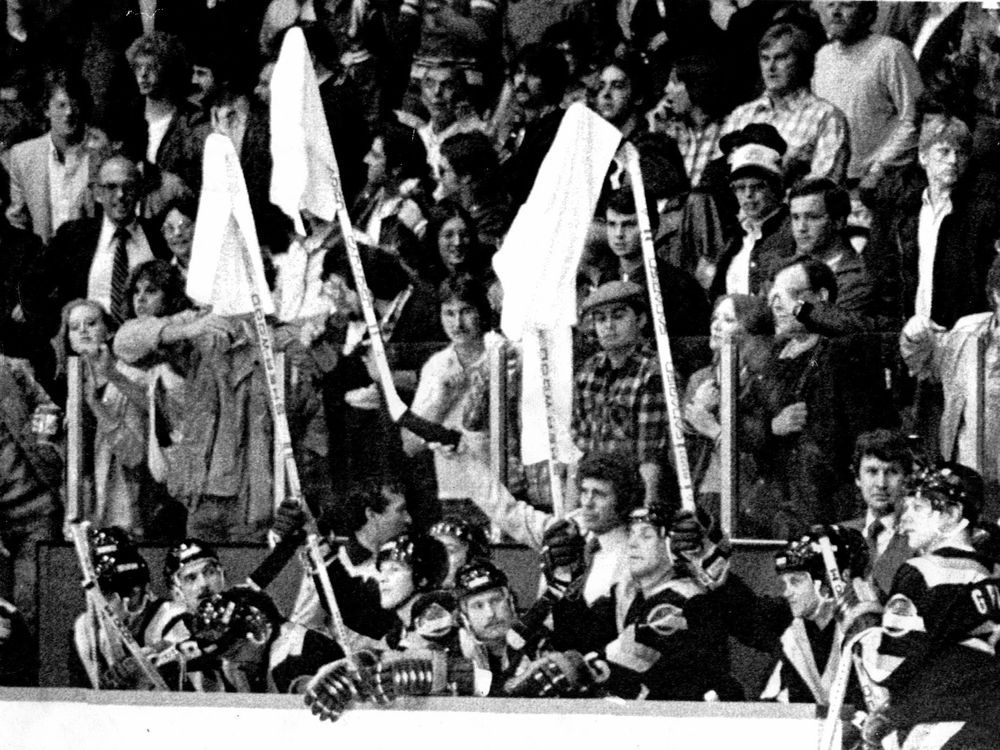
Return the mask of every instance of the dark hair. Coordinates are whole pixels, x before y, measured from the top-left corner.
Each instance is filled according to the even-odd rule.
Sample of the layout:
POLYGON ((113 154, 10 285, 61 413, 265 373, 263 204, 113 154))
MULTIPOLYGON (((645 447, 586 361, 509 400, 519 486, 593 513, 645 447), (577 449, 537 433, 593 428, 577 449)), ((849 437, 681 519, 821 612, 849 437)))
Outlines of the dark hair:
POLYGON ((579 483, 588 478, 610 482, 615 489, 616 499, 616 513, 624 523, 630 512, 642 504, 645 492, 638 465, 634 458, 626 454, 618 452, 587 452, 579 463, 577 474, 579 483))
POLYGON ((453 134, 441 144, 440 151, 458 177, 471 176, 478 182, 495 175, 499 166, 498 155, 489 137, 478 131, 453 134))
POLYGON ((137 59, 144 56, 152 58, 159 68, 161 82, 166 98, 177 105, 184 100, 191 83, 190 65, 187 60, 185 48, 180 40, 175 36, 166 32, 154 31, 138 38, 131 44, 125 54, 130 66, 134 67, 137 59))
POLYGON ((192 305, 184 292, 185 284, 180 271, 166 260, 154 259, 140 264, 131 271, 127 286, 127 318, 131 319, 135 317, 133 298, 139 282, 144 279, 152 286, 164 293, 164 305, 163 316, 174 314, 192 305))
MULTIPOLYGON (((340 50, 333 35, 322 24, 311 22, 299 24, 309 53, 315 58, 317 62, 328 70, 335 71, 340 69, 340 50)), ((280 50, 287 28, 276 39, 276 49, 280 50)))
POLYGON ((540 79, 543 97, 547 104, 558 104, 563 98, 569 79, 568 67, 565 58, 561 52, 553 47, 541 44, 529 44, 521 49, 514 61, 513 69, 523 68, 528 75, 536 76, 540 79))
POLYGON ((723 119, 730 109, 726 81, 721 67, 717 59, 711 56, 699 54, 680 58, 675 64, 673 70, 677 78, 685 87, 692 104, 700 108, 714 121, 723 119))
POLYGON ((458 301, 469 305, 475 309, 479 316, 481 334, 489 329, 493 313, 484 285, 468 273, 459 272, 451 275, 442 282, 438 289, 438 301, 441 306, 450 301, 458 301))
POLYGON ((786 262, 775 272, 774 276, 787 269, 797 266, 802 266, 809 284, 810 291, 815 292, 826 289, 828 293, 828 300, 831 304, 836 302, 838 294, 838 287, 835 274, 831 268, 826 264, 809 255, 797 255, 786 262))
MULTIPOLYGON (((605 205, 605 212, 611 210, 624 215, 637 215, 637 209, 631 187, 625 187, 614 191, 610 194, 605 205)), ((657 210, 655 198, 647 192, 646 197, 647 211, 649 218, 651 229, 655 235, 659 225, 659 214, 657 210)))
POLYGON ((762 53, 779 41, 785 39, 791 40, 790 49, 796 57, 798 75, 795 84, 801 86, 808 86, 813 74, 816 49, 810 36, 800 25, 787 22, 783 22, 773 25, 767 29, 761 38, 758 47, 758 52, 762 53))
POLYGON ((455 218, 461 219, 467 227, 472 242, 465 269, 474 275, 478 275, 489 261, 489 255, 486 248, 479 242, 477 224, 469 212, 459 202, 445 198, 429 210, 428 221, 424 237, 425 250, 429 268, 437 267, 442 275, 441 280, 447 273, 440 258, 438 243, 440 232, 448 221, 455 218))
POLYGON ((224 82, 215 89, 205 103, 210 108, 216 108, 234 105, 239 99, 243 98, 250 102, 252 99, 252 92, 245 87, 236 84, 232 82, 224 82))
POLYGON ((160 211, 161 225, 171 210, 176 210, 183 215, 193 220, 197 218, 198 204, 198 199, 191 193, 186 192, 174 196, 169 199, 160 211))
POLYGON ((413 178, 423 181, 429 177, 426 147, 416 130, 398 123, 387 121, 382 124, 374 135, 381 139, 385 156, 387 173, 399 182, 413 178))
POLYGON ((828 178, 814 178, 797 181, 789 191, 789 203, 793 198, 817 195, 822 196, 827 213, 832 221, 845 220, 851 215, 851 202, 849 193, 828 178))
POLYGON ((346 524, 348 532, 353 533, 358 531, 367 523, 368 519, 366 511, 370 511, 374 514, 384 513, 391 499, 386 494, 390 492, 406 496, 402 488, 394 484, 371 480, 353 487, 347 494, 341 506, 341 512, 337 514, 346 524))
MULTIPOLYGON (((378 247, 359 242, 358 247, 369 288, 375 298, 383 300, 392 298, 409 285, 410 277, 400 264, 398 259, 390 253, 378 247)), ((338 236, 331 244, 324 257, 322 275, 324 279, 333 274, 341 276, 348 288, 355 290, 355 280, 347 259, 346 247, 342 236, 338 236)))
POLYGON ((542 44, 556 48, 561 44, 568 43, 572 54, 578 58, 580 67, 585 69, 589 61, 591 45, 586 27, 577 21, 570 19, 566 19, 555 23, 547 27, 543 33, 541 39, 542 44))
POLYGON ((877 429, 861 433, 856 440, 851 465, 853 473, 857 475, 860 470, 862 460, 867 457, 872 457, 884 462, 899 464, 903 471, 908 474, 913 470, 913 455, 907 443, 905 436, 899 432, 885 429, 877 429))
POLYGON ((59 91, 63 91, 79 107, 81 119, 85 120, 89 117, 92 100, 89 84, 79 73, 65 68, 54 68, 47 71, 43 78, 43 86, 41 102, 41 109, 46 109, 53 96, 59 91))
POLYGON ((641 112, 649 96, 650 82, 644 61, 640 55, 631 51, 627 51, 622 54, 613 56, 603 61, 598 67, 598 71, 602 72, 609 67, 616 67, 624 73, 630 82, 632 92, 631 107, 633 111, 641 112))

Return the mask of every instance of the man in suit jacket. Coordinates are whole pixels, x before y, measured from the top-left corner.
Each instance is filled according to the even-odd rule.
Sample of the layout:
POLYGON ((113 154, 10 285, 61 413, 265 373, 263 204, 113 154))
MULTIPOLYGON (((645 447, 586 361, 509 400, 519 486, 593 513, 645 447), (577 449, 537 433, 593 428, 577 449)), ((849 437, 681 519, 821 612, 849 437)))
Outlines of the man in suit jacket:
POLYGON ((69 222, 60 228, 47 249, 43 265, 44 278, 42 282, 47 292, 48 309, 42 312, 50 321, 67 301, 81 297, 98 301, 115 315, 113 301, 118 293, 114 271, 115 258, 120 240, 124 240, 128 271, 141 263, 156 258, 170 259, 170 253, 160 233, 152 226, 137 218, 136 207, 140 194, 140 173, 134 162, 121 155, 113 155, 104 161, 97 173, 96 200, 103 210, 100 217, 69 222))
POLYGON ((10 176, 10 202, 6 211, 7 220, 16 228, 30 231, 47 243, 62 223, 85 216, 89 205, 89 187, 98 162, 98 152, 107 145, 107 138, 101 131, 86 125, 90 95, 86 83, 77 75, 65 70, 53 70, 45 76, 44 114, 49 123, 49 130, 43 135, 14 145, 3 160, 10 176))
POLYGON ((910 548, 905 537, 898 531, 898 515, 906 489, 906 480, 912 469, 913 457, 901 434, 881 429, 863 433, 857 438, 852 466, 855 476, 855 483, 865 504, 865 514, 841 523, 844 527, 859 530, 864 536, 869 548, 871 562, 868 576, 884 600, 890 590, 895 574, 901 565, 915 554, 910 548))

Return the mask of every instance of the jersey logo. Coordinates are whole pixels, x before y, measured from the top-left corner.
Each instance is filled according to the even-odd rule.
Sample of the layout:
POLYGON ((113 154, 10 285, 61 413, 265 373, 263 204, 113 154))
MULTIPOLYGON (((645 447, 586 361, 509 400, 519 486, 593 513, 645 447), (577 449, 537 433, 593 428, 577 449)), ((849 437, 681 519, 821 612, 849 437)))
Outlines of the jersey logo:
POLYGON ((687 629, 687 622, 683 615, 683 610, 674 605, 665 603, 653 607, 647 615, 645 624, 660 636, 669 636, 678 631, 687 629))
POLYGON ((893 637, 900 637, 912 632, 925 632, 925 625, 923 619, 917 612, 917 608, 914 602, 904 595, 896 593, 886 604, 882 619, 882 626, 886 633, 893 637))

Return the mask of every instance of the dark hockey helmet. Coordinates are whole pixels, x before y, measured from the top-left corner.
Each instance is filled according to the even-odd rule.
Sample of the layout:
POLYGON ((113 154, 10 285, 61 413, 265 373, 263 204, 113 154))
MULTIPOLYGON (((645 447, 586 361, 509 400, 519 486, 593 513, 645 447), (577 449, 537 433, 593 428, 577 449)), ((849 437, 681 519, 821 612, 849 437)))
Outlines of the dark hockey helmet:
POLYGON ((909 481, 909 493, 914 496, 927 499, 935 509, 942 510, 948 505, 961 507, 963 517, 971 524, 975 524, 978 520, 983 505, 984 487, 982 476, 973 469, 954 462, 943 462, 915 474, 909 481))
POLYGON ((168 587, 173 585, 173 577, 183 566, 200 559, 209 559, 219 562, 219 555, 213 547, 197 539, 188 538, 171 547, 166 554, 164 565, 164 577, 168 587))
POLYGON ((428 534, 433 537, 449 536, 468 546, 468 559, 489 557, 489 542, 484 527, 480 524, 473 524, 459 518, 446 518, 430 527, 428 534))
POLYGON ((378 551, 376 565, 379 570, 385 562, 391 561, 401 563, 411 568, 414 587, 417 592, 438 589, 448 574, 448 552, 440 541, 428 535, 414 535, 404 533, 383 544, 378 551))
POLYGON ((674 511, 664 503, 653 503, 655 504, 638 508, 632 511, 629 515, 629 526, 640 524, 647 524, 656 528, 665 536, 669 533, 674 515, 674 511))
POLYGON ((206 653, 222 653, 240 640, 247 639, 262 646, 283 620, 272 600, 265 593, 245 587, 235 587, 202 600, 194 616, 191 630, 192 636, 206 653))
POLYGON ((480 559, 471 561, 460 567, 456 573, 455 580, 455 596, 460 600, 485 591, 501 588, 509 589, 509 581, 507 575, 499 568, 489 561, 480 559))
POLYGON ((144 588, 150 583, 150 576, 147 564, 126 532, 119 527, 106 527, 93 532, 91 540, 91 556, 100 589, 106 594, 131 595, 138 588, 144 588))

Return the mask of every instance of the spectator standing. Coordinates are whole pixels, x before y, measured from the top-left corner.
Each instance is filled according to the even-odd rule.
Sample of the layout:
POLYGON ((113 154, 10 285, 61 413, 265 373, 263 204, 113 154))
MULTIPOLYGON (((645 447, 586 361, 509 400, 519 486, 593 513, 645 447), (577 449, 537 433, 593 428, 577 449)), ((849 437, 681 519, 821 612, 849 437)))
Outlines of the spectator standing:
POLYGON ((847 123, 843 111, 826 99, 824 93, 810 91, 815 50, 807 32, 795 24, 780 23, 767 30, 758 46, 764 93, 758 98, 737 107, 726 119, 721 132, 722 136, 741 130, 753 122, 773 125, 787 146, 783 156, 783 172, 790 177, 828 177, 837 182, 843 180, 851 153, 847 123))
POLYGON ((142 262, 169 255, 160 235, 152 226, 136 218, 136 207, 140 190, 140 177, 136 164, 123 156, 113 156, 105 160, 98 171, 97 200, 103 210, 101 218, 72 220, 61 227, 47 249, 45 266, 56 289, 56 301, 60 303, 70 299, 81 297, 96 301, 109 310, 116 321, 123 321, 127 312, 126 286, 129 271, 142 262))
POLYGON ((1000 216, 994 180, 985 175, 978 179, 969 169, 971 135, 965 123, 945 113, 927 113, 921 123, 918 159, 923 175, 896 198, 894 207, 876 218, 877 226, 864 256, 877 282, 879 312, 898 325, 918 314, 941 326, 952 327, 960 317, 989 309, 984 294, 986 272, 996 253, 995 243, 1000 235, 1000 216))
POLYGON ((107 137, 99 130, 88 125, 89 91, 85 82, 78 76, 66 70, 53 70, 46 74, 43 99, 44 115, 50 125, 47 134, 14 145, 2 160, 10 176, 10 201, 6 210, 7 219, 14 227, 31 231, 46 244, 65 221, 82 218, 88 214, 91 183, 99 165, 99 152, 107 146, 107 137))
POLYGON ((877 3, 828 0, 820 4, 822 20, 830 41, 817 52, 813 87, 817 95, 829 101, 845 114, 850 127, 850 161, 847 178, 861 180, 861 187, 874 187, 886 169, 902 167, 912 160, 917 138, 916 123, 917 118, 916 103, 923 86, 913 55, 903 42, 871 32, 877 11, 877 3))
POLYGON ((190 87, 191 73, 183 45, 176 36, 155 30, 138 38, 129 47, 126 53, 142 101, 146 133, 146 160, 164 170, 178 175, 196 193, 201 186, 201 156, 207 127, 198 123, 200 112, 185 99, 190 87))
POLYGON ((913 316, 904 326, 900 339, 900 352, 911 374, 919 381, 939 385, 943 391, 944 403, 938 430, 938 450, 945 459, 966 465, 980 465, 987 490, 986 496, 991 512, 999 499, 1000 465, 996 462, 1000 452, 1000 380, 996 377, 997 366, 1000 361, 1000 336, 998 332, 998 310, 1000 306, 1000 260, 995 259, 987 275, 986 290, 991 310, 961 317, 949 331, 920 315, 913 316), (971 410, 976 401, 978 349, 983 340, 986 346, 985 397, 981 416, 971 410), (984 422, 982 455, 976 442, 976 423, 981 418, 984 422))

